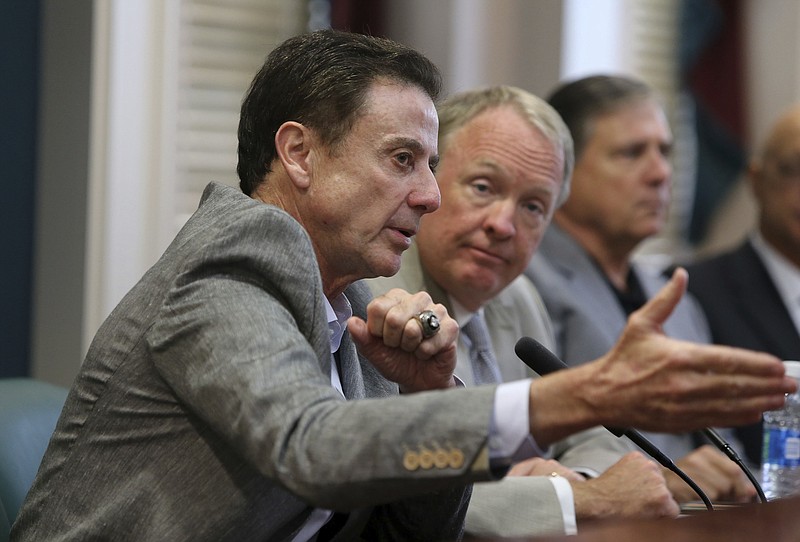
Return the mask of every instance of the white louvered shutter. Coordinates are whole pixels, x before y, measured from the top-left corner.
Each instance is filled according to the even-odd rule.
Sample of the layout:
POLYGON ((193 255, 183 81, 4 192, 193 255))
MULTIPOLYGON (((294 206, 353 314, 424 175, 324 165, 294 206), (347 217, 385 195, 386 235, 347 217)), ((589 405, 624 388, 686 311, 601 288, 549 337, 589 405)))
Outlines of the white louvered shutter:
POLYGON ((287 38, 305 30, 308 18, 308 9, 306 0, 181 0, 180 17, 180 41, 178 49, 179 74, 176 91, 175 162, 175 231, 180 228, 196 208, 203 188, 211 180, 237 186, 236 165, 237 129, 241 100, 253 77, 272 48, 287 38))

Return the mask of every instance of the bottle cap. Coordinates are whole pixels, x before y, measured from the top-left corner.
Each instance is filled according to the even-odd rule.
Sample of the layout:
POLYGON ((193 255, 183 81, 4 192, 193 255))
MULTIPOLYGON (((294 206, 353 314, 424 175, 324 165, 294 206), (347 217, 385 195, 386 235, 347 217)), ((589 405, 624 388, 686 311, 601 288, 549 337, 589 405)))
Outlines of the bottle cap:
POLYGON ((800 361, 791 360, 787 360, 783 362, 786 371, 786 375, 797 380, 800 380, 800 361))

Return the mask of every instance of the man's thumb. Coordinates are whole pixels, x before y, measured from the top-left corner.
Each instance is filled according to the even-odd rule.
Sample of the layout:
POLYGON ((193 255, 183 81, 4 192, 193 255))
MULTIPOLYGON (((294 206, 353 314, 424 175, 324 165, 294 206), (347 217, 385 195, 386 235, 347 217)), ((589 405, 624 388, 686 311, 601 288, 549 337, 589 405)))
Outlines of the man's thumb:
POLYGON ((637 318, 641 318, 648 324, 655 327, 660 327, 669 317, 686 292, 688 281, 688 272, 684 269, 678 266, 673 273, 671 278, 668 283, 661 288, 651 299, 636 312, 637 318))
POLYGON ((366 322, 362 319, 356 316, 352 316, 347 323, 347 328, 353 340, 357 346, 364 346, 371 338, 366 322))

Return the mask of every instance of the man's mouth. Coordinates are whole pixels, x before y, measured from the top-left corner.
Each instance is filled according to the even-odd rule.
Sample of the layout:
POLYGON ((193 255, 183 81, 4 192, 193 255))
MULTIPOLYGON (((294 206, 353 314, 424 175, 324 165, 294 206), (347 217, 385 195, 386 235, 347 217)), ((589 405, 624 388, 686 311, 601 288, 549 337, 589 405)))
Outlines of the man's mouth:
POLYGON ((403 224, 401 225, 388 225, 388 228, 397 232, 407 238, 410 238, 416 235, 417 231, 417 227, 414 225, 409 225, 403 224))
POLYGON ((410 238, 414 236, 416 232, 415 231, 410 229, 396 228, 397 232, 398 231, 405 236, 410 238))
POLYGON ((507 259, 501 255, 492 251, 478 247, 474 246, 470 246, 469 248, 480 256, 495 262, 499 262, 506 263, 507 259))

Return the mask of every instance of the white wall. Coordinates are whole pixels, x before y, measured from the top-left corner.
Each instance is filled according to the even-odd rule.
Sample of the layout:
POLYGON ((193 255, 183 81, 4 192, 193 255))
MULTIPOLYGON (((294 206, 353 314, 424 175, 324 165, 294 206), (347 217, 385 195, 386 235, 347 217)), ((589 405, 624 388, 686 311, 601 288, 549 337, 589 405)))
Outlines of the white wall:
POLYGON ((42 5, 41 71, 39 120, 36 219, 31 342, 32 375, 59 384, 70 384, 82 359, 82 325, 85 287, 84 278, 86 247, 85 241, 88 193, 91 77, 92 17, 93 4, 92 0, 45 0, 42 5))
POLYGON ((442 69, 447 93, 481 86, 508 84, 518 86, 542 96, 557 83, 560 77, 562 0, 387 0, 388 25, 387 33, 390 37, 419 49, 442 69))

